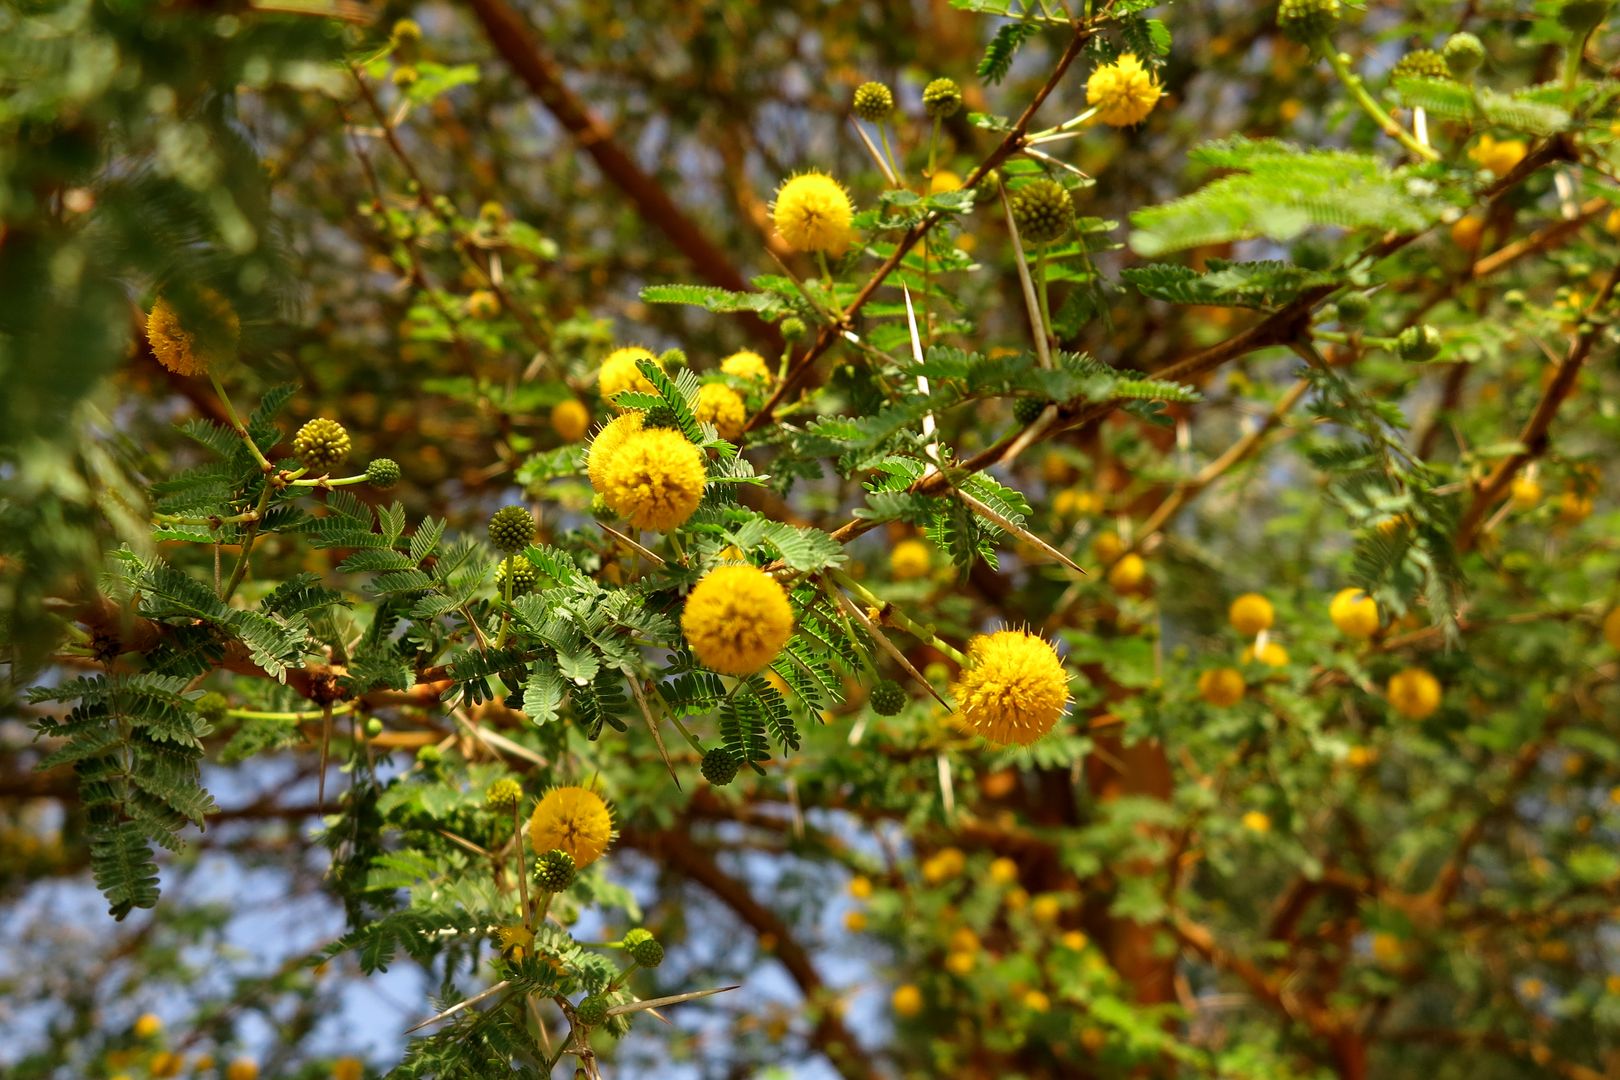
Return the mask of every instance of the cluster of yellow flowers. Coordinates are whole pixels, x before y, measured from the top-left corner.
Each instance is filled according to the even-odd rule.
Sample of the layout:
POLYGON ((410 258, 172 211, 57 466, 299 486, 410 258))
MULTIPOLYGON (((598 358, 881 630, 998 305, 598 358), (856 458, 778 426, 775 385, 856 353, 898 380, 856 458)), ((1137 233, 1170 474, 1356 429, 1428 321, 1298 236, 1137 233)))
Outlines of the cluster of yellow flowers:
POLYGON ((553 788, 536 805, 529 820, 528 831, 532 847, 538 853, 561 849, 570 855, 580 870, 601 858, 615 836, 611 810, 598 794, 586 788, 575 786, 553 788))

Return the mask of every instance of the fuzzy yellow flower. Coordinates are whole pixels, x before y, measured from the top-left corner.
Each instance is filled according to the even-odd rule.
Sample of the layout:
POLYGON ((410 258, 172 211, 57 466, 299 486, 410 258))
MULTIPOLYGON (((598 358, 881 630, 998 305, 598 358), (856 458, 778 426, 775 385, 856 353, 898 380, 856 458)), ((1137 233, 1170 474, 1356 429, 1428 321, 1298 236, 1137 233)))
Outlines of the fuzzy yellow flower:
POLYGON ((627 346, 615 350, 604 359, 598 374, 598 390, 604 400, 618 407, 615 400, 622 392, 635 391, 652 394, 657 391, 638 368, 638 361, 646 359, 657 363, 657 358, 647 348, 636 346, 627 346))
POLYGON ((963 184, 961 176, 949 170, 940 170, 931 176, 929 189, 931 194, 948 193, 962 189, 963 184))
POLYGON ((793 630, 793 612, 786 592, 776 580, 762 570, 746 564, 726 564, 711 570, 693 589, 686 602, 681 623, 684 636, 699 660, 713 670, 736 676, 751 675, 771 662, 790 638, 793 630))
POLYGON ((1620 651, 1620 607, 1616 607, 1608 613, 1604 621, 1602 632, 1604 640, 1609 647, 1620 651))
POLYGON ((954 975, 965 976, 971 973, 975 966, 976 959, 974 954, 965 952, 952 952, 947 955, 945 966, 954 975))
POLYGON ((696 419, 712 424, 721 437, 734 442, 742 434, 747 418, 746 407, 741 397, 732 389, 719 383, 709 383, 701 387, 693 411, 696 419))
POLYGON ((858 909, 852 909, 845 912, 843 922, 846 931, 853 933, 861 933, 867 928, 868 920, 866 913, 858 909))
POLYGON ((1098 68, 1087 80, 1087 102, 1096 108, 1098 118, 1110 126, 1130 126, 1141 122, 1153 109, 1163 92, 1150 73, 1133 53, 1125 53, 1114 63, 1098 68))
POLYGON ((864 876, 856 876, 851 879, 848 885, 849 895, 857 899, 869 899, 873 893, 873 885, 870 879, 864 876))
POLYGON ((552 429, 563 442, 578 442, 586 433, 590 424, 590 412, 582 402, 570 397, 554 405, 550 412, 549 418, 552 429))
POLYGON ((683 524, 695 512, 702 499, 705 476, 702 452, 678 431, 661 428, 633 432, 603 463, 601 492, 609 507, 637 528, 666 532, 683 524))
POLYGON ((999 857, 990 864, 990 877, 993 882, 999 885, 1007 885, 1016 882, 1019 876, 1018 866, 1014 860, 1006 857, 999 857))
POLYGON ((848 193, 836 180, 821 172, 809 172, 790 178, 779 188, 773 208, 773 222, 778 233, 793 250, 840 255, 847 249, 853 237, 851 226, 854 210, 848 193))
POLYGON ((162 1020, 154 1013, 144 1013, 139 1016, 133 1026, 133 1032, 136 1038, 141 1039, 153 1038, 163 1030, 162 1020))
POLYGON ((1032 1012, 1041 1013, 1049 1012, 1051 1006, 1050 997, 1040 990, 1030 990, 1023 995, 1023 1005, 1032 1012))
POLYGON ((628 412, 605 425, 592 441, 586 455, 587 474, 593 489, 599 494, 604 493, 608 462, 631 436, 642 431, 644 418, 641 412, 628 412))
POLYGON ((1527 155, 1527 144, 1521 140, 1513 139, 1498 141, 1487 134, 1481 136, 1479 142, 1469 152, 1468 156, 1483 169, 1489 170, 1498 177, 1506 176, 1527 155))
POLYGON ((1543 496, 1542 484, 1530 476, 1516 476, 1510 486, 1510 501, 1513 509, 1523 511, 1534 509, 1540 502, 1543 496))
POLYGON ((1069 696, 1067 675, 1051 644, 1025 631, 1006 630, 974 638, 969 646, 970 663, 953 686, 961 720, 992 743, 1028 745, 1048 733, 1065 712, 1069 696))
POLYGON ((1229 621, 1233 628, 1246 637, 1253 636, 1273 626, 1275 614, 1273 606, 1267 598, 1257 593, 1247 593, 1236 598, 1229 607, 1229 621))
POLYGON ((1200 674, 1197 684, 1199 696, 1208 704, 1219 707, 1226 707, 1234 705, 1241 701, 1245 692, 1245 681, 1241 672, 1236 669, 1228 667, 1208 669, 1200 674))
POLYGON ((721 361, 720 368, 724 374, 741 379, 755 381, 768 385, 773 381, 773 375, 769 366, 765 360, 759 353, 749 350, 741 350, 726 357, 721 361))
POLYGON ((1252 832, 1265 833, 1270 831, 1271 823, 1269 816, 1263 812, 1256 810, 1250 810, 1242 815, 1241 822, 1244 828, 1252 832))
POLYGON ((589 790, 575 785, 551 789, 537 804, 531 816, 528 827, 530 842, 535 852, 548 852, 557 848, 567 852, 581 870, 600 858, 614 837, 611 810, 600 796, 589 790))
POLYGON ((1390 678, 1387 691, 1391 707, 1399 714, 1410 719, 1423 719, 1433 714, 1439 707, 1443 693, 1441 685, 1433 675, 1423 668, 1407 668, 1390 678))
POLYGON ((334 1060, 331 1073, 332 1080, 362 1080, 364 1073, 364 1067, 360 1059, 353 1057, 345 1057, 334 1060))
POLYGON ((1263 649, 1257 654, 1252 645, 1244 650, 1241 656, 1241 663, 1246 664, 1253 663, 1258 659, 1261 663, 1274 668, 1286 667, 1290 661, 1290 657, 1286 649, 1275 641, 1268 641, 1263 649))
POLYGON ((1346 588, 1336 593, 1330 604, 1330 619, 1339 631, 1349 637, 1365 640, 1376 632, 1380 624, 1380 617, 1376 601, 1362 590, 1355 588, 1346 588))
POLYGON ((912 580, 926 576, 931 568, 931 550, 928 544, 914 538, 900 541, 890 552, 889 560, 891 573, 896 580, 912 580))
POLYGON ((156 300, 146 320, 146 336, 154 356, 163 367, 181 376, 205 375, 212 365, 234 357, 239 343, 240 319, 221 295, 210 290, 202 294, 203 303, 215 313, 216 318, 209 320, 209 325, 189 328, 182 325, 178 313, 162 297, 156 300))
POLYGON ((908 1018, 916 1016, 921 1012, 923 1005, 923 1000, 921 992, 915 985, 907 983, 897 987, 891 995, 891 1007, 897 1015, 908 1018))
POLYGON ((1030 907, 1030 914, 1036 922, 1048 925, 1055 924, 1061 913, 1061 902, 1057 896, 1049 894, 1043 894, 1034 898, 1030 907))
POLYGON ((260 1073, 259 1067, 254 1060, 246 1058, 237 1058, 230 1062, 226 1070, 226 1080, 258 1080, 260 1073))
POLYGON ((1132 593, 1141 586, 1146 576, 1146 564, 1140 555, 1133 552, 1121 556, 1108 571, 1107 582, 1119 593, 1132 593))

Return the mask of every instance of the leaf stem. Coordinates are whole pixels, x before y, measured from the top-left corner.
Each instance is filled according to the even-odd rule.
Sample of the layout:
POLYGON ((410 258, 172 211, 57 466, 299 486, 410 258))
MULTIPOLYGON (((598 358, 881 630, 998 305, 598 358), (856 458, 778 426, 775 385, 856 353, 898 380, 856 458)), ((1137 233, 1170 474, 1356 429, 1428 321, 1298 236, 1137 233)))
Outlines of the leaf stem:
POLYGON ((1327 61, 1336 76, 1357 104, 1386 134, 1395 139, 1412 154, 1426 161, 1438 161, 1440 156, 1436 151, 1418 141, 1373 100, 1360 77, 1350 70, 1345 58, 1324 35, 1314 42, 1313 46, 1327 61))

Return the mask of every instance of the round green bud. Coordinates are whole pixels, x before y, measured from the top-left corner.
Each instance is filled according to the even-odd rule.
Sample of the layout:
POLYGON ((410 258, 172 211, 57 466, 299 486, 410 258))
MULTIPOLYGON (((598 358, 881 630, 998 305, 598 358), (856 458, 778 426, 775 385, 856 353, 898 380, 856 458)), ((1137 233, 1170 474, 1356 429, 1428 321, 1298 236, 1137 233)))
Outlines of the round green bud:
POLYGON ((385 490, 393 487, 401 480, 402 470, 398 463, 392 459, 378 458, 368 463, 365 474, 368 485, 385 490))
POLYGON ((496 512, 488 522, 488 534, 493 547, 509 553, 520 551, 534 540, 537 526, 534 517, 526 507, 519 505, 510 505, 496 512))
POLYGON ((686 352, 679 348, 672 348, 663 352, 659 357, 660 365, 666 369, 687 366, 689 362, 686 352))
POLYGON ((1013 412, 1015 420, 1019 425, 1027 427, 1035 422, 1046 408, 1047 402, 1039 398, 1027 397, 1021 397, 1015 400, 1013 412))
POLYGON ((609 1003, 605 995, 595 994, 582 999, 575 1007, 574 1011, 579 1022, 586 1026, 598 1026, 606 1020, 609 1003))
POLYGON ((1432 359, 1440 353, 1442 346, 1442 338, 1440 332, 1430 324, 1421 324, 1406 328, 1397 336, 1397 353, 1404 360, 1412 362, 1424 362, 1432 359))
POLYGON ((864 120, 874 123, 881 122, 891 113, 894 107, 894 99, 891 91, 886 85, 872 80, 858 86, 854 92, 852 106, 855 115, 864 120))
POLYGON ((522 786, 516 779, 509 777, 502 777, 491 784, 486 791, 485 802, 488 808, 499 811, 512 809, 521 802, 523 794, 522 786))
POLYGON ((423 32, 419 24, 414 19, 403 18, 396 21, 392 29, 392 38, 395 43, 410 41, 420 41, 423 36, 423 32))
POLYGON ((511 595, 516 596, 529 592, 537 584, 539 575, 537 570, 526 556, 520 553, 510 556, 499 563, 496 570, 496 584, 504 591, 505 580, 510 573, 512 580, 511 595))
POLYGON ((717 747, 705 752, 700 765, 700 771, 703 777, 714 786, 726 786, 733 782, 738 773, 739 764, 731 752, 722 747, 717 747))
POLYGON ((680 430, 680 423, 673 410, 668 405, 659 405, 647 411, 643 418, 643 429, 664 428, 680 430))
POLYGON ((481 223, 491 227, 499 226, 505 222, 507 217, 506 210, 500 202, 493 200, 487 200, 480 206, 479 217, 481 223))
POLYGON ((1419 49, 1408 53, 1399 60, 1391 72, 1391 79, 1408 78, 1423 78, 1449 80, 1452 76, 1447 62, 1440 53, 1429 49, 1419 49))
POLYGON ((300 428, 293 440, 293 449, 295 456, 314 473, 329 473, 349 452, 351 444, 348 434, 340 423, 326 418, 317 418, 309 421, 300 428))
POLYGON ((1528 305, 1528 296, 1522 289, 1512 289, 1503 293, 1502 299, 1505 305, 1515 310, 1522 309, 1528 305))
POLYGON ((657 968, 664 960, 664 949, 651 932, 643 928, 635 928, 625 934, 622 943, 624 949, 639 966, 646 968, 657 968))
POLYGON ((1012 216, 1022 242, 1027 245, 1040 245, 1053 242, 1063 237, 1071 228, 1073 221, 1073 206, 1066 189, 1056 181, 1046 178, 1038 178, 1025 184, 1012 193, 1010 200, 1012 216))
POLYGON ((1558 20, 1562 26, 1573 34, 1584 35, 1602 22, 1607 16, 1612 0, 1567 0, 1558 12, 1558 20))
POLYGON ((538 859, 534 873, 538 884, 547 892, 558 893, 567 889, 577 877, 577 867, 574 859, 566 850, 554 849, 541 855, 538 859))
POLYGON ((1312 44, 1331 33, 1338 23, 1341 17, 1339 0, 1281 0, 1278 10, 1277 23, 1284 34, 1291 39, 1306 44, 1312 44))
POLYGON ((194 707, 204 720, 211 724, 216 724, 222 721, 226 716, 229 705, 228 700, 223 694, 213 691, 204 694, 195 701, 194 707))
POLYGON ((876 684, 870 692, 869 703, 874 713, 885 717, 897 715, 904 707, 908 700, 908 696, 903 688, 894 680, 882 680, 876 684))
POLYGON ((1466 32, 1459 32, 1451 36, 1442 48, 1442 56, 1452 77, 1464 79, 1475 73, 1482 65, 1485 58, 1485 52, 1482 42, 1476 35, 1466 32))
POLYGON ((781 333, 784 339, 791 342, 800 339, 805 335, 807 328, 803 320, 797 317, 789 317, 782 320, 779 327, 781 333))
POLYGON ((442 763, 443 753, 437 745, 428 745, 420 748, 416 755, 416 762, 423 766, 425 770, 433 771, 442 763))
POLYGON ((402 64, 392 72, 391 79, 393 84, 403 89, 408 88, 418 82, 420 77, 418 70, 414 65, 402 64))
POLYGON ((1367 294, 1359 292, 1348 292, 1339 297, 1336 303, 1339 322, 1347 325, 1363 323, 1370 312, 1371 302, 1367 294))
POLYGON ((927 84, 923 93, 923 103, 928 114, 933 117, 942 118, 950 117, 959 111, 962 105, 962 93, 957 83, 949 78, 937 78, 927 84))
POLYGON ((384 729, 384 725, 381 719, 377 717, 372 717, 367 720, 366 729, 368 736, 374 737, 383 733, 384 729))

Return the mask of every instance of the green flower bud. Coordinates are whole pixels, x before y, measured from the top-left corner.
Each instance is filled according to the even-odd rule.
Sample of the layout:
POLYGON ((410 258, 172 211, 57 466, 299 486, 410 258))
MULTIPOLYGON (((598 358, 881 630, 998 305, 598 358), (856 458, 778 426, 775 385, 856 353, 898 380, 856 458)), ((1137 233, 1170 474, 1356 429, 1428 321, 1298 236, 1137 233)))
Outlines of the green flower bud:
POLYGON ((499 563, 496 572, 496 584, 504 593, 504 585, 508 574, 512 579, 511 595, 515 597, 531 591, 538 582, 538 571, 524 554, 520 553, 510 556, 499 563))
POLYGON ((1391 71, 1391 79, 1408 78, 1424 78, 1449 80, 1451 76, 1450 69, 1441 54, 1429 49, 1419 49, 1404 55, 1391 71))
POLYGON ((1048 403, 1043 399, 1031 397, 1020 397, 1015 400, 1014 407, 1014 419, 1020 425, 1026 427, 1034 423, 1042 413, 1048 403))
POLYGON ((1339 297, 1336 303, 1338 319, 1342 324, 1350 325, 1363 323, 1370 312, 1371 302, 1367 294, 1359 292, 1349 292, 1339 297))
POLYGON ((534 517, 527 508, 519 505, 510 505, 496 512, 489 521, 488 533, 491 543, 499 550, 511 553, 522 550, 534 540, 537 526, 534 517))
POLYGON ((548 892, 558 893, 567 889, 577 877, 577 864, 569 853, 560 849, 555 849, 540 855, 534 873, 539 886, 548 892))
POLYGON ((957 83, 949 78, 937 78, 928 83, 923 92, 923 102, 926 110, 931 117, 946 118, 958 112, 962 105, 962 93, 957 83))
POLYGON ((501 811, 513 809, 521 802, 523 794, 522 786, 517 780, 509 777, 502 777, 492 783, 486 791, 485 798, 486 806, 493 810, 501 811))
POLYGON ((575 1007, 574 1011, 579 1022, 584 1025, 593 1027, 601 1024, 606 1020, 609 1003, 605 995, 595 994, 582 999, 575 1007))
POLYGON ((1442 50, 1442 56, 1451 74, 1458 79, 1466 79, 1480 68, 1485 58, 1485 50, 1479 38, 1472 33, 1460 32, 1451 36, 1446 42, 1442 50))
POLYGON ((1339 0, 1282 0, 1279 6, 1277 20, 1279 27, 1286 36, 1300 43, 1313 44, 1330 34, 1337 25, 1341 17, 1339 0))
POLYGON ((856 116, 869 122, 878 123, 885 119, 894 109, 894 101, 892 93, 888 87, 881 83, 869 81, 858 86, 854 92, 852 107, 856 116))
POLYGON ((1558 19, 1561 25, 1575 35, 1584 35, 1604 21, 1611 5, 1611 0, 1568 0, 1558 12, 1558 19))
POLYGON ((330 472, 348 453, 351 445, 349 436, 341 424, 329 419, 317 418, 309 421, 300 428, 293 440, 293 450, 296 457, 311 471, 318 474, 330 472))
POLYGON ((626 951, 638 965, 647 968, 656 968, 662 963, 664 956, 664 948, 649 931, 643 928, 635 928, 625 934, 622 944, 626 951))
POLYGON ((1430 324, 1421 324, 1404 329, 1397 337, 1397 353, 1404 360, 1411 362, 1424 362, 1432 359, 1440 353, 1442 346, 1442 338, 1440 332, 1430 324))
POLYGON ((211 724, 217 724, 225 719, 229 705, 228 699, 221 693, 211 691, 204 694, 195 701, 194 707, 204 720, 211 724))
POLYGON ((1031 246, 1054 242, 1067 234, 1073 223, 1073 206, 1066 189, 1054 180, 1039 177, 1023 185, 1010 195, 1012 216, 1022 242, 1031 246))
POLYGON ((782 320, 779 326, 780 331, 784 339, 790 342, 798 340, 805 335, 807 328, 803 320, 797 317, 789 317, 782 320))
POLYGON ((399 481, 402 475, 401 467, 393 459, 379 458, 371 461, 367 466, 365 475, 369 485, 384 490, 394 487, 399 481))
POLYGON ((893 680, 882 680, 875 685, 869 695, 869 703, 873 711, 880 716, 894 716, 902 710, 909 699, 903 687, 893 680))
POLYGON ((731 752, 722 747, 716 747, 706 752, 700 764, 700 772, 707 781, 715 786, 726 786, 733 782, 738 773, 739 764, 731 752))

